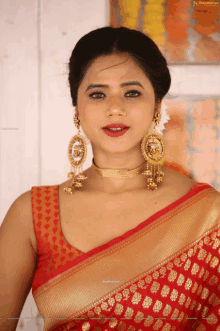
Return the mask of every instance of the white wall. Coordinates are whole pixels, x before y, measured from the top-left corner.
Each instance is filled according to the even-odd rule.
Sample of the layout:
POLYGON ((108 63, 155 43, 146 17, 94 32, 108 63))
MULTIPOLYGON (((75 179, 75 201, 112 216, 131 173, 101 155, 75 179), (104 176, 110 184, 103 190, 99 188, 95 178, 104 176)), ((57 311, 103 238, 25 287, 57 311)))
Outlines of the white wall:
MULTIPOLYGON (((68 83, 67 68, 66 64, 77 41, 85 34, 95 29, 109 24, 109 0, 67 0, 63 1, 55 0, 2 0, 0 16, 1 45, 0 54, 0 175, 0 224, 1 224, 10 206, 17 197, 26 191, 30 190, 32 186, 58 184, 68 179, 67 175, 70 169, 67 151, 70 138, 77 133, 73 120, 74 109, 72 105, 68 83)), ((32 295, 30 291, 21 314, 25 318, 19 320, 17 330, 30 331, 43 330, 43 320, 36 317, 38 312, 32 295)), ((91 165, 92 155, 91 145, 88 145, 88 155, 83 167, 84 171, 91 165)))

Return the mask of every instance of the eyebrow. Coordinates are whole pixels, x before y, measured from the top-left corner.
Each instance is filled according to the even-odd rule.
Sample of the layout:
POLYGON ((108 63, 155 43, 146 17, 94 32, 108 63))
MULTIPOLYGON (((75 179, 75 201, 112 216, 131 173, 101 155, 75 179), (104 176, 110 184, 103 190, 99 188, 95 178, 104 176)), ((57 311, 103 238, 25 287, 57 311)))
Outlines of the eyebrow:
MULTIPOLYGON (((144 87, 137 81, 133 81, 129 82, 125 82, 119 85, 122 87, 126 86, 135 85, 142 87, 144 90, 144 87)), ((87 87, 86 91, 88 91, 88 90, 93 88, 100 87, 109 88, 109 85, 101 84, 91 84, 87 87)))

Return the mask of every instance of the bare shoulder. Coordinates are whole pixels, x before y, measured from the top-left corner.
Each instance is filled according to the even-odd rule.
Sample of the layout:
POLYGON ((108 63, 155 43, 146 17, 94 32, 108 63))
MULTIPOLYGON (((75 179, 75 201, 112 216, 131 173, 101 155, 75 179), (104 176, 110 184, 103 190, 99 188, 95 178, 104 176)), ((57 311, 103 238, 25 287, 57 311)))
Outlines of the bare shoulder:
POLYGON ((28 224, 32 214, 31 197, 31 190, 29 190, 20 195, 14 202, 16 204, 19 211, 23 217, 24 222, 26 222, 28 226, 28 224))
POLYGON ((171 169, 166 167, 167 180, 166 181, 166 188, 175 194, 182 195, 183 195, 189 192, 192 187, 198 183, 196 180, 192 179, 181 174, 171 169))
POLYGON ((29 190, 20 195, 15 201, 16 204, 19 212, 22 216, 22 221, 27 230, 27 231, 30 235, 30 241, 33 248, 33 240, 34 230, 32 214, 31 192, 31 191, 32 190, 29 190))

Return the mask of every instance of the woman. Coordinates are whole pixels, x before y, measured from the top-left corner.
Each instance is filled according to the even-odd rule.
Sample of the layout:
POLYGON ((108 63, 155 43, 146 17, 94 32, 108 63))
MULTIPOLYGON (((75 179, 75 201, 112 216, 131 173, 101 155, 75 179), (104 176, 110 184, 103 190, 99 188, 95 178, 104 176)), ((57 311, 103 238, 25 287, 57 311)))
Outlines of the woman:
POLYGON ((32 245, 38 257, 38 262, 32 285, 32 292, 40 313, 45 320, 44 331, 71 330, 164 330, 220 330, 219 303, 220 292, 219 282, 220 208, 220 193, 206 183, 198 183, 166 167, 161 167, 164 156, 164 145, 161 135, 151 136, 151 130, 161 117, 162 100, 170 88, 171 79, 165 59, 153 41, 142 32, 125 28, 104 27, 90 32, 79 40, 72 53, 69 64, 69 82, 77 127, 81 125, 92 146, 93 156, 92 166, 76 177, 75 171, 85 158, 86 145, 81 135, 72 139, 69 147, 69 157, 73 167, 68 180, 60 185, 32 187, 31 192, 33 219, 33 230, 30 237, 32 245), (108 129, 102 128, 112 124, 129 128, 119 136, 108 129), (76 140, 83 143, 75 149, 73 158, 70 151, 76 140), (158 167, 158 174, 152 166, 158 167))

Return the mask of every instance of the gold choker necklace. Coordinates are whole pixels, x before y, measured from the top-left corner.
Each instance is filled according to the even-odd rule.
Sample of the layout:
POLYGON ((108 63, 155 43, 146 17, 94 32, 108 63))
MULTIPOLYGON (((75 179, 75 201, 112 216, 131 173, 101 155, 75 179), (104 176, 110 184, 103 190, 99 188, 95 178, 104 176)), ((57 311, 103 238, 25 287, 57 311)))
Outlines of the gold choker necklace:
POLYGON ((118 170, 110 169, 102 169, 96 166, 93 158, 92 162, 92 166, 98 174, 102 176, 103 177, 122 178, 126 178, 133 177, 139 174, 143 174, 141 173, 146 169, 147 163, 146 161, 140 166, 134 169, 130 170, 126 170, 122 169, 118 170))

